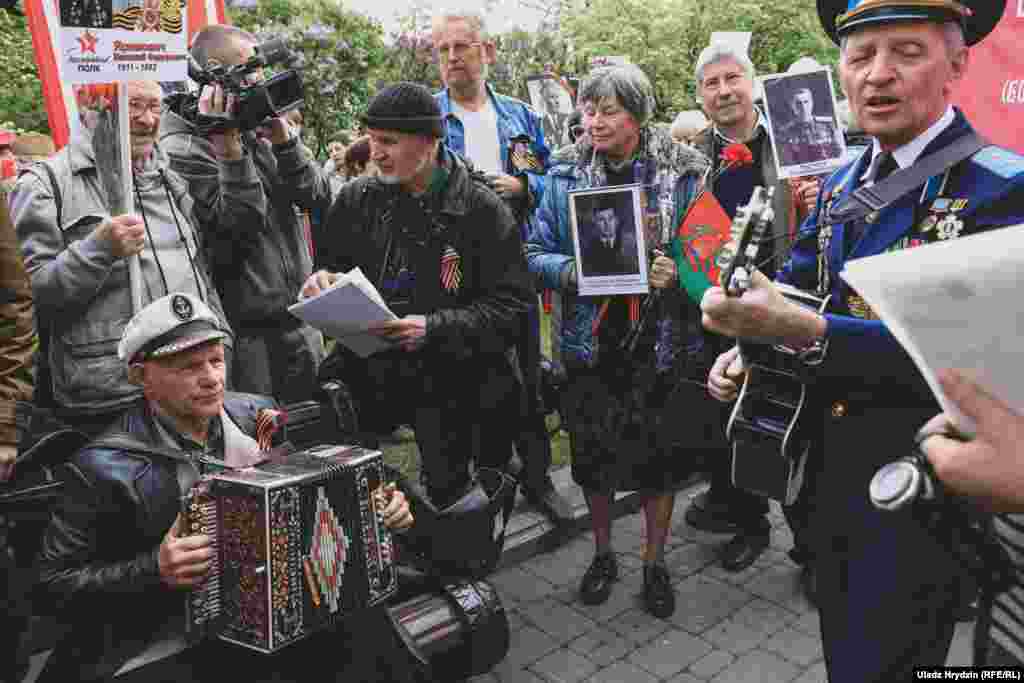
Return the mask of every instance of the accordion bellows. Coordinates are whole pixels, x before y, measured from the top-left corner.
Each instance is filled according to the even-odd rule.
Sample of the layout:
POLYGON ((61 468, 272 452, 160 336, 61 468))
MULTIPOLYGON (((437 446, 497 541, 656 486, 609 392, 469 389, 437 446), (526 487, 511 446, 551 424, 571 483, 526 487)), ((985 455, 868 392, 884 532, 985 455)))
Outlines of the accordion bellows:
POLYGON ((203 477, 186 496, 183 518, 189 534, 203 533, 213 537, 217 555, 209 578, 186 598, 189 639, 213 636, 269 654, 337 622, 345 613, 381 602, 397 590, 391 535, 378 516, 376 490, 384 484, 381 452, 353 446, 316 446, 252 468, 220 472, 203 477))

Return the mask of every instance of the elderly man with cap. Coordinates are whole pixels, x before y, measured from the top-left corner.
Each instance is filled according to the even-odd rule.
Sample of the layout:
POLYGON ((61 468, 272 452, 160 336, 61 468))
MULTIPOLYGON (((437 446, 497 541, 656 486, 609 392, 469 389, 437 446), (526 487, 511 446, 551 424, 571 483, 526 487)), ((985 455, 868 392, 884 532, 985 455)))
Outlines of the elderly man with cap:
POLYGON ((341 273, 357 266, 372 280, 399 319, 370 328, 389 348, 364 360, 346 355, 341 343, 344 378, 352 387, 364 429, 387 432, 397 424, 413 424, 422 457, 422 472, 428 494, 440 509, 459 497, 469 480, 468 461, 473 458, 508 459, 509 426, 522 409, 523 388, 513 347, 520 322, 532 299, 532 282, 524 260, 517 222, 510 208, 443 143, 443 120, 438 105, 427 89, 413 83, 399 83, 383 89, 371 100, 364 118, 378 175, 349 181, 336 199, 317 243, 317 271, 307 280, 301 296, 312 296, 331 286, 341 273))
MULTIPOLYGON (((119 672, 118 680, 206 680, 228 669, 244 680, 263 680, 272 671, 286 672, 288 677, 271 680, 303 680, 304 676, 321 676, 321 663, 306 666, 315 650, 329 649, 338 656, 331 667, 345 672, 347 666, 385 667, 387 680, 400 679, 398 661, 385 638, 359 653, 354 636, 327 634, 328 643, 317 636, 285 659, 273 661, 210 641, 149 668, 138 668, 183 649, 185 592, 205 581, 215 554, 209 536, 180 536, 177 530, 182 496, 207 468, 248 466, 261 458, 255 435, 258 412, 276 406, 270 397, 225 392, 224 340, 229 336, 219 318, 196 296, 175 292, 151 303, 130 320, 118 345, 118 355, 144 396, 102 435, 74 456, 67 467, 67 492, 44 536, 40 560, 39 603, 56 610, 71 629, 47 662, 39 681, 104 680, 119 672)), ((403 493, 388 487, 384 521, 397 532, 409 528, 413 519, 403 493)), ((386 627, 375 613, 360 624, 386 627)))
MULTIPOLYGON (((873 507, 867 489, 878 467, 909 453, 917 428, 939 409, 924 379, 892 335, 860 297, 839 276, 846 260, 950 239, 1024 222, 1024 158, 1007 150, 970 141, 973 130, 963 114, 949 103, 951 90, 966 68, 970 46, 982 40, 997 23, 1004 5, 983 0, 817 0, 825 31, 842 47, 838 74, 857 120, 872 140, 872 147, 824 182, 817 208, 801 229, 809 237, 799 241, 779 279, 803 289, 831 295, 830 311, 825 316, 791 303, 762 274, 754 273, 751 288, 739 297, 726 297, 720 288, 709 290, 702 303, 705 327, 738 338, 784 344, 821 359, 815 370, 814 407, 821 428, 812 458, 818 458, 817 514, 813 517, 822 635, 827 668, 831 683, 885 683, 912 679, 914 667, 943 665, 946 659, 961 588, 961 570, 943 542, 943 529, 928 528, 913 509, 885 513, 873 507), (869 208, 851 200, 855 190, 871 185, 873 194, 891 199, 869 208), (943 160, 935 152, 958 153, 943 160)), ((709 389, 722 400, 733 398, 737 389, 736 350, 720 355, 709 376, 709 389)))

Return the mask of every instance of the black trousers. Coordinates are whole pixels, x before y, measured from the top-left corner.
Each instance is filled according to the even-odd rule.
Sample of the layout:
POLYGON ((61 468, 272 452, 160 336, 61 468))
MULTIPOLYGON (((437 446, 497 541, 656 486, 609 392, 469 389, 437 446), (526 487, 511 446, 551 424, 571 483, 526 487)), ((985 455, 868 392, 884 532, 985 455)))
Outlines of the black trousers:
POLYGON ((523 465, 522 479, 525 489, 530 493, 541 493, 550 486, 549 471, 552 461, 552 448, 540 399, 540 375, 541 343, 539 306, 535 305, 521 318, 520 333, 515 347, 523 375, 526 395, 524 409, 519 419, 511 422, 514 429, 512 440, 523 465))

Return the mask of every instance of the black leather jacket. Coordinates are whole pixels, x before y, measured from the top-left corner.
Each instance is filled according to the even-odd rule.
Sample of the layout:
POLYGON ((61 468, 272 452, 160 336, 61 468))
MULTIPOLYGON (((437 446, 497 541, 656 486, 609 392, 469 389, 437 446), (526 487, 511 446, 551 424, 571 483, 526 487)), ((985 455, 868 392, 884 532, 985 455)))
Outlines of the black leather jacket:
MULTIPOLYGON (((178 463, 189 461, 161 446, 142 400, 127 410, 111 430, 130 434, 151 450, 124 450, 87 446, 76 454, 67 465, 66 496, 55 511, 43 539, 36 596, 37 608, 59 611, 61 620, 71 624, 71 633, 57 646, 44 672, 46 680, 85 680, 110 676, 131 657, 141 652, 170 615, 183 614, 184 593, 168 589, 161 585, 157 558, 160 544, 179 512, 181 495, 177 474, 178 463)), ((245 434, 254 434, 257 411, 277 405, 270 398, 248 394, 227 393, 224 410, 245 434)))

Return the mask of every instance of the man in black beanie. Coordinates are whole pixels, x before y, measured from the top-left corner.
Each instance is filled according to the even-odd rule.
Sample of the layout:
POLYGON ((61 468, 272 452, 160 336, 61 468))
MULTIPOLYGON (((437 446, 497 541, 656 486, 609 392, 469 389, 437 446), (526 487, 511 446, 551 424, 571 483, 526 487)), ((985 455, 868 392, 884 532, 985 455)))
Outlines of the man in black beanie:
POLYGON ((300 296, 312 296, 332 285, 341 273, 358 266, 374 283, 399 319, 370 328, 391 347, 364 360, 346 352, 341 343, 329 364, 337 363, 354 396, 364 431, 385 432, 397 424, 412 423, 421 455, 422 476, 429 496, 442 509, 463 495, 469 480, 468 462, 500 466, 506 458, 509 416, 521 414, 524 393, 513 346, 521 318, 533 295, 516 220, 508 206, 444 144, 441 111, 428 90, 413 83, 397 83, 375 95, 363 118, 371 143, 371 159, 380 170, 379 176, 358 178, 342 188, 317 239, 317 270, 307 281, 300 296))

